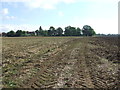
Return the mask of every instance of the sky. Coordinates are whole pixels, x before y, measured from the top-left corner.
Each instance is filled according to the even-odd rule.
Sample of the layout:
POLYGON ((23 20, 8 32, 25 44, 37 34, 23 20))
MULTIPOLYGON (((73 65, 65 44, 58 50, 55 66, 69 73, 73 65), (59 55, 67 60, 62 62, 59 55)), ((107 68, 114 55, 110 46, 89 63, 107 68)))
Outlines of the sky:
POLYGON ((16 30, 34 31, 38 29, 40 25, 45 31, 45 29, 48 30, 50 26, 54 26, 55 28, 62 27, 63 29, 67 26, 80 27, 78 28, 82 29, 84 25, 89 25, 97 32, 95 33, 108 34, 118 34, 118 1, 120 0, 0 0, 0 32, 7 32, 11 30, 18 31, 16 30))

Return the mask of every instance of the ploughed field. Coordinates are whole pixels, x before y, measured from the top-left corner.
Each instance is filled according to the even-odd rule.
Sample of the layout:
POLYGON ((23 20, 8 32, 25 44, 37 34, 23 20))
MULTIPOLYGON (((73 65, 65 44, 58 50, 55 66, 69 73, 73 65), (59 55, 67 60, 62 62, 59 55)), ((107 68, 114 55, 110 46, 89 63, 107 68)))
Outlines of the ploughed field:
POLYGON ((117 37, 19 37, 9 38, 5 37, 3 38, 2 39, 2 71, 3 87, 6 88, 14 87, 17 88, 108 88, 106 89, 111 88, 113 89, 118 88, 119 80, 118 78, 119 68, 118 69, 119 57, 120 52, 118 49, 119 45, 118 42, 119 42, 117 37))

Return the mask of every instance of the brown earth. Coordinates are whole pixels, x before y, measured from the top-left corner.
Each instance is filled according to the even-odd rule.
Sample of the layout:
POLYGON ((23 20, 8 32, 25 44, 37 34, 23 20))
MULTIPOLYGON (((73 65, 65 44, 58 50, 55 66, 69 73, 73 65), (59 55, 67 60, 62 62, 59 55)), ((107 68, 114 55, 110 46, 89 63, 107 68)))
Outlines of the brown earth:
POLYGON ((20 40, 27 44, 16 43, 7 43, 10 39, 11 41, 9 42, 13 42, 21 38, 10 38, 4 38, 3 41, 3 86, 4 88, 8 87, 27 88, 97 88, 101 88, 112 89, 119 88, 119 79, 118 75, 119 71, 119 53, 120 53, 119 49, 118 38, 116 37, 64 37, 53 37, 49 38, 36 38, 32 39, 35 42, 29 42, 25 40, 28 40, 31 38, 25 38, 22 39, 20 40))

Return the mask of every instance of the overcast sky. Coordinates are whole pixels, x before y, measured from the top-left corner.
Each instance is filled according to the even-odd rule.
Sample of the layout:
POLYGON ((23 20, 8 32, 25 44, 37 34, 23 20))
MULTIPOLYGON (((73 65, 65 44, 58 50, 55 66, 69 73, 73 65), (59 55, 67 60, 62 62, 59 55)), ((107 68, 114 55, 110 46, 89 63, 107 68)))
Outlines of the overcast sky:
POLYGON ((76 27, 80 27, 82 30, 83 25, 90 25, 97 33, 112 34, 117 34, 118 32, 118 1, 120 0, 1 0, 0 3, 0 32, 6 32, 12 30, 17 31, 15 30, 21 29, 23 30, 34 31, 40 27, 38 26, 42 26, 43 29, 49 29, 50 26, 54 26, 55 28, 60 27, 64 28, 65 27, 70 25, 76 27))

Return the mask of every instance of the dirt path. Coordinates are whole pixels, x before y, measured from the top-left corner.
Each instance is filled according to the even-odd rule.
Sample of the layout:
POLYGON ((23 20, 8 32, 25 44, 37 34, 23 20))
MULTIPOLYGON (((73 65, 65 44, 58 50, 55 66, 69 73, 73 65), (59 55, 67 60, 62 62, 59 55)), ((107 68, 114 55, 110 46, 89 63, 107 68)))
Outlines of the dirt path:
MULTIPOLYGON (((73 87, 80 88, 94 88, 94 84, 93 86, 89 73, 89 72, 86 65, 85 61, 85 57, 84 53, 86 45, 86 42, 77 42, 76 44, 75 42, 73 46, 69 52, 70 52, 69 57, 66 59, 65 59, 67 62, 66 66, 65 66, 61 72, 61 73, 57 81, 58 81, 56 85, 55 84, 55 88, 64 88, 68 87, 75 88, 73 87)), ((68 54, 67 52, 66 54, 68 54)))
POLYGON ((89 42, 90 39, 86 38, 82 39, 76 38, 78 39, 72 39, 74 40, 65 43, 61 46, 55 49, 54 51, 44 54, 40 59, 44 59, 42 63, 36 62, 36 63, 35 67, 39 68, 38 72, 34 74, 35 75, 31 78, 29 78, 24 82, 19 85, 20 87, 35 88, 115 88, 117 83, 118 82, 116 76, 118 74, 114 74, 112 73, 117 73, 117 68, 114 68, 110 73, 109 68, 113 68, 114 65, 103 58, 100 57, 91 50, 91 46, 92 48, 93 49, 98 47, 94 45, 91 45, 89 42), (101 67, 103 68, 100 68, 101 67))
MULTIPOLYGON (((57 51, 51 52, 52 56, 48 57, 39 67, 43 69, 36 73, 34 77, 26 81, 22 87, 26 87, 37 88, 41 87, 42 88, 51 88, 49 87, 58 88, 65 88, 69 87, 74 88, 74 87, 81 88, 94 88, 94 85, 92 83, 87 66, 86 65, 84 52, 86 48, 86 42, 79 41, 79 39, 76 39, 71 42, 65 44, 64 47, 61 47, 57 49, 59 49, 61 48, 61 52, 60 50, 59 53, 53 54, 57 51)), ((84 41, 86 41, 85 39, 84 41)))

